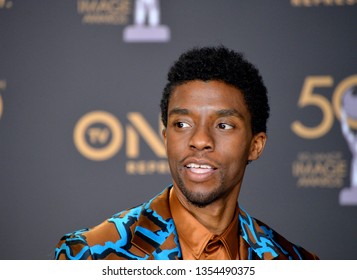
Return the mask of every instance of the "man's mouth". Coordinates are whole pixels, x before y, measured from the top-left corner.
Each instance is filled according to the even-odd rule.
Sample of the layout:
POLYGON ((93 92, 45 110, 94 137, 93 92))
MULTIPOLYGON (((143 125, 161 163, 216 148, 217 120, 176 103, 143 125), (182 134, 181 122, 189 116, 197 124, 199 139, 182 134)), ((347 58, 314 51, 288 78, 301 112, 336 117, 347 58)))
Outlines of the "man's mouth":
POLYGON ((217 168, 215 168, 207 164, 202 164, 190 163, 184 166, 189 169, 192 172, 198 174, 205 174, 211 172, 217 168))

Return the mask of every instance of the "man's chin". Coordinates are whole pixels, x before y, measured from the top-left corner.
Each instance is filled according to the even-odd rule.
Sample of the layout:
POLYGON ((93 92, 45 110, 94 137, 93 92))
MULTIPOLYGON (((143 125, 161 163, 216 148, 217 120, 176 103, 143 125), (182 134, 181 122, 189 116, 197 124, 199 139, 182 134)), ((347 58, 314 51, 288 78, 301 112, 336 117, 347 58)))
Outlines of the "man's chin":
POLYGON ((188 202, 192 205, 201 208, 203 208, 209 205, 218 199, 219 195, 218 193, 213 191, 211 192, 206 192, 208 191, 203 192, 197 191, 191 191, 184 187, 182 189, 180 186, 180 189, 183 194, 188 202))
POLYGON ((204 200, 206 201, 192 200, 188 200, 190 204, 198 208, 204 208, 212 203, 214 201, 210 201, 204 200))

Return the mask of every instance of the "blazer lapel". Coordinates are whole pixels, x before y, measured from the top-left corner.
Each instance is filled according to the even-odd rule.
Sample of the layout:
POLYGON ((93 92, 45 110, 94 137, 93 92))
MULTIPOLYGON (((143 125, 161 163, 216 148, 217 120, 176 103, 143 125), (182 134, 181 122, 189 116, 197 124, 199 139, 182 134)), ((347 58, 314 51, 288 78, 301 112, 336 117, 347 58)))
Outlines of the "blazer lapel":
POLYGON ((142 210, 137 223, 132 241, 132 244, 145 253, 148 259, 178 259, 182 258, 181 251, 175 226, 171 214, 169 204, 169 192, 170 188, 168 188, 147 203, 143 205, 142 210))
POLYGON ((256 221, 244 210, 240 207, 239 220, 240 226, 241 236, 246 242, 246 246, 242 244, 244 242, 240 242, 240 246, 245 246, 247 250, 248 254, 247 258, 250 259, 253 251, 261 259, 269 260, 275 258, 279 255, 279 251, 273 243, 262 227, 260 227, 256 221))

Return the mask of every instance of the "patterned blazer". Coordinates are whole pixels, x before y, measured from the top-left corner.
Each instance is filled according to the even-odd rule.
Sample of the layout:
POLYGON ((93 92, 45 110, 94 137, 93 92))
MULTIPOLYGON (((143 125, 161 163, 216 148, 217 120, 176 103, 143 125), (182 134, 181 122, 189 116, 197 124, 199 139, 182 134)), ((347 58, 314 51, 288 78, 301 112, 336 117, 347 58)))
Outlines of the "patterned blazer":
MULTIPOLYGON (((59 242, 55 251, 55 259, 85 260, 92 259, 100 260, 105 259, 152 260, 182 259, 182 255, 179 240, 169 206, 169 193, 171 186, 149 201, 139 206, 120 212, 92 229, 84 229, 67 234, 59 242)), ((317 256, 296 245, 292 244, 265 224, 253 218, 241 208, 238 216, 240 228, 237 240, 239 244, 239 255, 241 259, 317 259, 317 256)))

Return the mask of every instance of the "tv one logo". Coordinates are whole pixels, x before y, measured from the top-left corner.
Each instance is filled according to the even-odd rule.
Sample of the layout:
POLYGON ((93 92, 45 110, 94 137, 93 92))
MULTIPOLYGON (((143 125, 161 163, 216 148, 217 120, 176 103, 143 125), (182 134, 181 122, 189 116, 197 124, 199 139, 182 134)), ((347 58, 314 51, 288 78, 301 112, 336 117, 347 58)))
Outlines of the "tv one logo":
POLYGON ((117 155, 124 145, 126 161, 125 166, 127 174, 135 175, 166 174, 169 172, 165 147, 161 137, 161 132, 163 128, 161 121, 158 122, 158 133, 153 129, 149 123, 140 112, 129 112, 126 117, 125 127, 117 117, 110 113, 105 111, 92 111, 82 116, 75 125, 73 136, 75 146, 80 153, 85 157, 94 161, 103 161, 108 160, 117 155), (140 149, 142 140, 146 143, 154 156, 154 160, 145 160, 141 159, 142 152, 140 149))

